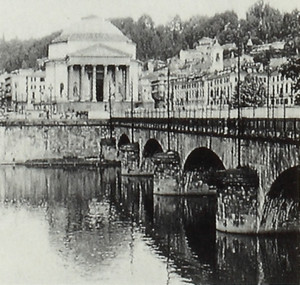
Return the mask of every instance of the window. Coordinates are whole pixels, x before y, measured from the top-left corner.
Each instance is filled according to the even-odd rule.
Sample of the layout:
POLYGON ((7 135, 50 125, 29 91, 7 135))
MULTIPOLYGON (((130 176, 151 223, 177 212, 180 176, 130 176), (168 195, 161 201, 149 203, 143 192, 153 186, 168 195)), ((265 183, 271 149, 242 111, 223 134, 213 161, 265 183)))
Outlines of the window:
POLYGON ((64 88, 64 84, 62 83, 60 83, 60 97, 64 96, 63 95, 64 88))

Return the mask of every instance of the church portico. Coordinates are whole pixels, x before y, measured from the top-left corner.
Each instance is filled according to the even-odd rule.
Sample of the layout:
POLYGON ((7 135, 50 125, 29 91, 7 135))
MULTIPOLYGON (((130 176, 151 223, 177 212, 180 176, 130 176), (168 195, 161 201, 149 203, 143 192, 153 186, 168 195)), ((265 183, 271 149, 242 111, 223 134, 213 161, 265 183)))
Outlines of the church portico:
POLYGON ((138 78, 138 73, 137 62, 135 59, 135 45, 131 40, 127 38, 114 26, 110 23, 96 18, 84 18, 77 27, 73 26, 69 29, 65 30, 49 47, 51 51, 48 65, 46 65, 46 85, 55 87, 53 93, 59 92, 59 104, 63 104, 62 110, 69 104, 70 110, 93 111, 97 103, 99 109, 107 110, 108 103, 110 99, 113 104, 121 105, 127 107, 131 100, 131 97, 138 98, 138 90, 137 86, 138 78), (60 73, 64 76, 58 75, 57 62, 61 62, 60 69, 60 73), (59 49, 60 46, 64 46, 65 56, 59 49), (93 34, 89 31, 93 29, 93 34), (99 29, 98 33, 94 31, 99 29))
POLYGON ((109 102, 109 95, 115 101, 130 101, 130 83, 130 65, 105 65, 101 64, 89 65, 76 64, 68 66, 68 101, 73 102, 109 102))

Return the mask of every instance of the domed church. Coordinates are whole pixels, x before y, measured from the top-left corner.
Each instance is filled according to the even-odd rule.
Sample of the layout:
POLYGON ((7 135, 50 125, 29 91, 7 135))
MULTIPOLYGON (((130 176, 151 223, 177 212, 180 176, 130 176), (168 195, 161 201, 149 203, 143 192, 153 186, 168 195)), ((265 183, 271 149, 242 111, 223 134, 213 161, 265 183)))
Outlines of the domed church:
POLYGON ((132 95, 135 101, 138 99, 138 62, 136 59, 136 45, 111 23, 95 16, 82 18, 80 22, 72 25, 71 27, 64 29, 60 36, 53 40, 49 46, 48 51, 48 59, 46 63, 46 93, 51 104, 55 103, 59 112, 64 112, 68 110, 78 111, 99 112, 107 112, 108 108, 107 104, 110 98, 114 105, 115 113, 117 108, 122 109, 128 108, 132 95))

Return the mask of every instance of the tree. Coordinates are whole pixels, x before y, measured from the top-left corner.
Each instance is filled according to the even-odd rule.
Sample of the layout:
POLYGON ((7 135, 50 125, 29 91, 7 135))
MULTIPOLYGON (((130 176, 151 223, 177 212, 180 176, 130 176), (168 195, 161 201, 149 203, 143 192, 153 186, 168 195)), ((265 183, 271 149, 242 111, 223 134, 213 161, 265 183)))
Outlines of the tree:
POLYGON ((287 55, 290 56, 291 54, 296 55, 294 54, 299 54, 300 46, 300 13, 297 9, 291 12, 293 13, 286 13, 284 14, 282 23, 281 32, 282 38, 284 38, 286 42, 285 49, 287 55))
POLYGON ((300 89, 300 57, 293 57, 289 59, 287 63, 283 64, 280 69, 281 74, 286 77, 292 79, 294 82, 292 89, 293 87, 294 92, 298 92, 300 89))
POLYGON ((33 39, 22 41, 15 39, 8 41, 4 41, 0 42, 0 70, 5 70, 8 72, 24 67, 28 68, 32 67, 32 68, 36 67, 36 61, 38 58, 47 57, 48 47, 49 43, 60 34, 60 32, 56 32, 40 39, 33 39))
POLYGON ((195 43, 204 36, 204 26, 208 20, 208 17, 202 16, 197 15, 192 17, 187 21, 184 24, 183 33, 185 42, 188 47, 188 48, 192 49, 193 48, 195 43))
POLYGON ((246 15, 247 31, 251 33, 252 36, 257 37, 264 42, 271 42, 279 39, 281 35, 282 23, 282 15, 279 10, 272 8, 269 4, 265 4, 263 0, 259 0, 247 11, 246 15))
POLYGON ((266 91, 265 87, 262 82, 257 82, 255 77, 250 74, 246 76, 244 81, 240 83, 240 94, 238 94, 238 90, 237 85, 232 99, 231 105, 236 108, 237 108, 239 104, 240 107, 259 107, 264 105, 266 98, 266 91), (237 97, 240 96, 240 98, 237 97))

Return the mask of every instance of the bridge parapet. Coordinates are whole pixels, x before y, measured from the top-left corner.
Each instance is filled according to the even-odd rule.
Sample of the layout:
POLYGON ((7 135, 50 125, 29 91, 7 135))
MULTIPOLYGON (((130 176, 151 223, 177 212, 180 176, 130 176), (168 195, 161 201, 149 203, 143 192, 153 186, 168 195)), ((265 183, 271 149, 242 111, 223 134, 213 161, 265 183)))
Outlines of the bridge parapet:
POLYGON ((169 119, 165 118, 113 118, 113 125, 119 127, 131 127, 133 122, 134 128, 163 131, 168 131, 180 133, 195 133, 201 135, 206 135, 257 140, 262 140, 300 145, 300 118, 288 119, 257 119, 243 118, 239 120, 237 119, 189 119, 185 118, 183 119, 173 118, 169 119))

